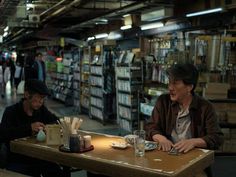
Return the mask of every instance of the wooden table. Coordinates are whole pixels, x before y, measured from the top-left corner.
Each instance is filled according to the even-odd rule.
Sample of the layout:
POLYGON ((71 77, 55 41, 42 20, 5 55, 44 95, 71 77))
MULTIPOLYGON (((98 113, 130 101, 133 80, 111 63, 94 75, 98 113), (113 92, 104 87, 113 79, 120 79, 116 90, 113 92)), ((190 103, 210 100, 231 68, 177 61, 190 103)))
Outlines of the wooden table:
POLYGON ((212 164, 214 159, 214 152, 212 151, 200 149, 195 149, 186 154, 181 154, 177 156, 173 155, 168 155, 168 153, 156 150, 146 152, 144 157, 134 157, 134 148, 130 147, 123 150, 119 149, 115 149, 110 146, 113 141, 124 141, 121 137, 94 133, 85 131, 81 134, 90 134, 92 137, 92 143, 94 146, 94 150, 83 153, 67 153, 58 151, 58 146, 47 146, 46 143, 38 143, 35 138, 18 139, 11 142, 11 151, 17 153, 57 163, 90 171, 92 171, 111 176, 118 177, 190 177, 206 168, 212 164))

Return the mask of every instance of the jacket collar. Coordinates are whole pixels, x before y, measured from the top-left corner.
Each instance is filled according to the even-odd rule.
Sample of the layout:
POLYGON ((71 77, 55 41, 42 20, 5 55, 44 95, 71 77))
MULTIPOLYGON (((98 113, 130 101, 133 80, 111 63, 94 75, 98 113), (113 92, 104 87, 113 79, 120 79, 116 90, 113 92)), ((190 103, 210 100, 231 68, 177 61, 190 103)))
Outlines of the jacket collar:
MULTIPOLYGON (((191 103, 189 107, 189 109, 198 109, 198 98, 199 96, 195 94, 193 94, 192 102, 191 103)), ((176 101, 172 101, 171 106, 173 106, 174 107, 179 105, 180 104, 176 101)))

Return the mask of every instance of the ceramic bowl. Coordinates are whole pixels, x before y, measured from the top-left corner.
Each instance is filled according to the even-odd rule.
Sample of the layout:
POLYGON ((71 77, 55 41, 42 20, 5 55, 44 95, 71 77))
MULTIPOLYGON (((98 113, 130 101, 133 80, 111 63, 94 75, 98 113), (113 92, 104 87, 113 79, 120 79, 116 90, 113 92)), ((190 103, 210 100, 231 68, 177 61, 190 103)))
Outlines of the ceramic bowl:
POLYGON ((124 136, 124 139, 128 144, 133 145, 134 145, 134 137, 135 139, 136 135, 129 134, 131 135, 128 135, 124 136))

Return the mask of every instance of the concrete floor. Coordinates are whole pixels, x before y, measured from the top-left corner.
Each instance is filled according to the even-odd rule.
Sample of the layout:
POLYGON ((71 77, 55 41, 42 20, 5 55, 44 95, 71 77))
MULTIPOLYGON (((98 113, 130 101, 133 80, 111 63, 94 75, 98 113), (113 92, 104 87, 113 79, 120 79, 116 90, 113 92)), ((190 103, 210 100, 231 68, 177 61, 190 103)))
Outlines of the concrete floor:
MULTIPOLYGON (((60 117, 67 116, 78 116, 83 118, 83 123, 81 127, 81 129, 91 131, 102 133, 105 133, 113 135, 120 135, 118 134, 124 135, 127 133, 123 132, 122 132, 116 124, 108 124, 104 125, 96 120, 91 119, 86 115, 82 115, 78 113, 76 108, 74 107, 69 107, 63 106, 65 105, 60 102, 56 101, 57 100, 48 99, 46 103, 47 106, 49 110, 55 114, 60 117)), ((236 162, 236 156, 216 156, 215 158, 215 162, 212 166, 213 172, 214 177, 235 177, 236 175, 236 168, 235 170, 236 162)), ((8 106, 18 101, 22 96, 16 95, 16 94, 10 87, 8 83, 6 90, 6 93, 4 98, 0 98, 0 120, 1 120, 3 112, 6 106, 8 106)), ((87 171, 82 170, 81 171, 77 171, 72 173, 72 177, 87 177, 86 172, 87 171)))

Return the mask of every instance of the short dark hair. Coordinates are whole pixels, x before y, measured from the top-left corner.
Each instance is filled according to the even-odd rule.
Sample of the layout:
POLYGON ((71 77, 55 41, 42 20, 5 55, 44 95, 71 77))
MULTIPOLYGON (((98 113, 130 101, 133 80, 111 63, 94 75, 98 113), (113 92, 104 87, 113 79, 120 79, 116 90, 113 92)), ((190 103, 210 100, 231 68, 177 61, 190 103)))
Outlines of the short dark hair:
POLYGON ((168 77, 174 80, 182 80, 184 84, 188 85, 191 84, 193 85, 193 89, 191 91, 192 95, 194 92, 194 88, 195 90, 198 81, 199 73, 197 69, 193 64, 187 63, 178 63, 180 64, 175 64, 170 67, 167 71, 168 77))

